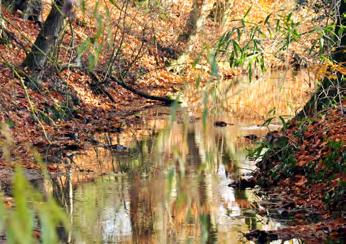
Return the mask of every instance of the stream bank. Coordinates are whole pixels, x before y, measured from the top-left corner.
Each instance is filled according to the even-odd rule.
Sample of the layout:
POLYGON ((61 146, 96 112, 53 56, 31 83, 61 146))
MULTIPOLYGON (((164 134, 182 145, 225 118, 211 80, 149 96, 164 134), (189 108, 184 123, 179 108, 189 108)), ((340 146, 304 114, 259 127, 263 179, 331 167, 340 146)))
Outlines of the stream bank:
MULTIPOLYGON (((258 231, 251 232, 246 236, 250 239, 256 239, 263 242, 276 239, 290 239, 294 236, 299 237, 310 243, 319 243, 330 240, 331 242, 341 243, 345 242, 346 224, 345 214, 346 198, 346 177, 345 173, 346 163, 345 153, 346 145, 346 128, 345 115, 341 107, 337 106, 320 113, 314 117, 294 119, 289 122, 279 131, 270 132, 264 141, 252 152, 252 156, 260 161, 256 164, 258 169, 253 175, 253 181, 263 189, 264 198, 268 201, 264 206, 273 218, 286 218, 292 226, 275 231, 264 232, 258 231)), ((345 100, 341 105, 345 108, 345 100)))

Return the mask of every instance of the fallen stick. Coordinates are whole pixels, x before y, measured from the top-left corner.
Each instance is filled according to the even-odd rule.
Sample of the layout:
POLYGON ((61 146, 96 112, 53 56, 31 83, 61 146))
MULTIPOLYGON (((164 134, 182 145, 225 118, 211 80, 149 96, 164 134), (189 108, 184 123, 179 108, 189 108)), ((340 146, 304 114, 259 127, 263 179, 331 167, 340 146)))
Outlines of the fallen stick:
POLYGON ((151 100, 160 101, 164 103, 164 104, 168 106, 174 103, 174 102, 178 102, 179 103, 177 100, 162 96, 159 96, 151 95, 145 92, 138 90, 135 88, 127 84, 123 81, 121 81, 117 79, 113 76, 110 76, 109 79, 114 82, 116 83, 125 89, 128 90, 137 95, 145 98, 151 100))

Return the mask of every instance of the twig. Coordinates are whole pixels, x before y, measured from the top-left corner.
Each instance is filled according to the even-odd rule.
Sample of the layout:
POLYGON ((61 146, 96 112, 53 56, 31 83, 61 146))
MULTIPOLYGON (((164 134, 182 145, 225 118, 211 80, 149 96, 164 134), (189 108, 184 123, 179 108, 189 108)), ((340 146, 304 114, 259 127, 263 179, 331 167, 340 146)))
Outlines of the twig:
POLYGON ((28 90, 26 86, 23 78, 18 72, 14 66, 8 63, 6 65, 11 69, 14 74, 20 81, 25 93, 27 99, 30 107, 30 109, 34 117, 37 121, 42 129, 44 135, 49 144, 51 144, 51 141, 50 141, 47 133, 42 122, 41 122, 36 113, 34 105, 31 100, 29 95, 28 90))

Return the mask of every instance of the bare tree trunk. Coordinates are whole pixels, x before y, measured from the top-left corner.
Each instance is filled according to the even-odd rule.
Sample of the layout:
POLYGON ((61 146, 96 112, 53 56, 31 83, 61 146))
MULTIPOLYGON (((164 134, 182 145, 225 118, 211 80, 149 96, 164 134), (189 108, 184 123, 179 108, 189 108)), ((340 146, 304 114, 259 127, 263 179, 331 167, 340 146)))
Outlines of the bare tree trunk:
POLYGON ((0 39, 2 39, 3 35, 3 31, 4 25, 2 15, 2 0, 0 0, 0 39))
MULTIPOLYGON (((345 15, 346 11, 346 4, 345 0, 341 0, 339 11, 339 21, 337 27, 337 31, 339 31, 339 29, 346 26, 346 19, 345 15)), ((344 29, 341 39, 341 46, 346 47, 346 34, 344 29)))
POLYGON ((180 34, 178 38, 178 41, 183 42, 187 42, 191 36, 195 34, 197 30, 197 23, 199 18, 200 18, 202 12, 203 2, 205 1, 201 0, 193 0, 193 3, 192 10, 190 11, 188 19, 185 25, 183 33, 180 34))
POLYGON ((52 49, 56 45, 60 32, 61 32, 65 16, 62 10, 64 4, 64 0, 55 0, 52 5, 52 8, 33 46, 32 47, 31 51, 27 56, 22 65, 30 68, 34 70, 43 68, 52 49))
POLYGON ((183 49, 180 56, 175 60, 171 63, 171 67, 169 69, 176 72, 180 72, 183 68, 190 55, 191 52, 195 46, 197 40, 198 34, 202 29, 209 14, 213 7, 215 0, 210 1, 202 0, 194 0, 192 8, 190 12, 189 17, 185 25, 184 30, 179 36, 177 40, 184 44, 183 49))
MULTIPOLYGON (((296 116, 297 120, 305 116, 310 116, 317 112, 321 111, 325 106, 328 106, 331 101, 333 101, 341 103, 342 98, 346 95, 346 80, 341 73, 337 73, 337 77, 334 79, 324 78, 318 90, 314 94, 304 107, 296 116)), ((335 32, 339 37, 339 45, 336 49, 332 56, 335 61, 340 65, 345 67, 346 57, 345 53, 346 47, 346 36, 345 30, 341 30, 346 24, 346 20, 344 16, 346 9, 346 0, 340 0, 337 15, 338 17, 336 25, 335 32)), ((342 107, 340 112, 344 113, 344 109, 342 107)))
POLYGON ((346 49, 346 30, 345 32, 344 28, 346 25, 346 17, 345 19, 344 15, 346 12, 346 5, 345 0, 340 0, 340 4, 339 9, 337 16, 337 23, 336 27, 335 32, 338 35, 340 43, 339 47, 337 48, 333 56, 334 60, 345 65, 344 62, 346 62, 345 47, 346 49))

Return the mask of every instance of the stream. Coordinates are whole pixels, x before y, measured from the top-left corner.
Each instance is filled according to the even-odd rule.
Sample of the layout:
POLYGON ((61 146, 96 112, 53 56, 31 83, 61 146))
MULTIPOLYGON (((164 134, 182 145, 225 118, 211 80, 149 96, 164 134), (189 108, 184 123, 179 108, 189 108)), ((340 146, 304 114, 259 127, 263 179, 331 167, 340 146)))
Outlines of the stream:
MULTIPOLYGON (((98 148, 93 148, 99 152, 94 154, 104 158, 111 158, 113 170, 89 183, 82 184, 76 187, 61 184, 62 180, 56 180, 56 189, 64 189, 63 193, 58 196, 69 210, 73 226, 81 232, 74 236, 76 243, 93 243, 97 242, 108 243, 129 242, 142 243, 194 243, 198 242, 207 243, 236 243, 244 238, 242 234, 254 229, 269 229, 278 228, 280 224, 257 215, 254 209, 259 199, 252 190, 237 190, 228 185, 241 175, 251 172, 255 167, 254 163, 246 158, 246 148, 250 147, 249 141, 243 137, 249 134, 264 135, 267 128, 240 124, 222 128, 218 128, 211 124, 206 127, 199 121, 187 124, 174 122, 170 129, 164 129, 154 136, 141 141, 135 141, 127 152, 108 151, 98 148)), ((152 126, 163 121, 153 119, 149 125, 152 126)), ((67 181, 73 182, 74 172, 67 172, 71 179, 67 181)), ((88 160, 101 160, 96 157, 88 160)), ((75 160, 80 160, 77 155, 75 160)))
MULTIPOLYGON (((65 164, 73 164, 77 167, 66 167, 66 172, 53 176, 52 192, 59 203, 67 209, 73 230, 62 234, 62 239, 68 243, 248 243, 243 234, 255 229, 273 230, 285 225, 285 220, 274 220, 258 214, 256 209, 261 209, 259 196, 256 189, 239 190, 229 185, 241 176, 245 176, 255 169, 255 162, 249 160, 246 156, 249 148, 254 147, 254 143, 244 137, 249 135, 260 138, 264 137, 268 130, 276 130, 279 126, 268 127, 258 125, 253 121, 246 121, 232 117, 227 114, 209 116, 207 121, 192 115, 184 108, 173 114, 172 109, 159 107, 146 111, 139 115, 146 118, 141 125, 129 131, 118 133, 102 133, 94 136, 100 144, 83 151, 78 151, 70 154, 65 164), (215 126, 215 122, 221 118, 230 124, 224 127, 215 126)), ((289 243, 301 243, 301 240, 293 239, 289 243)))

